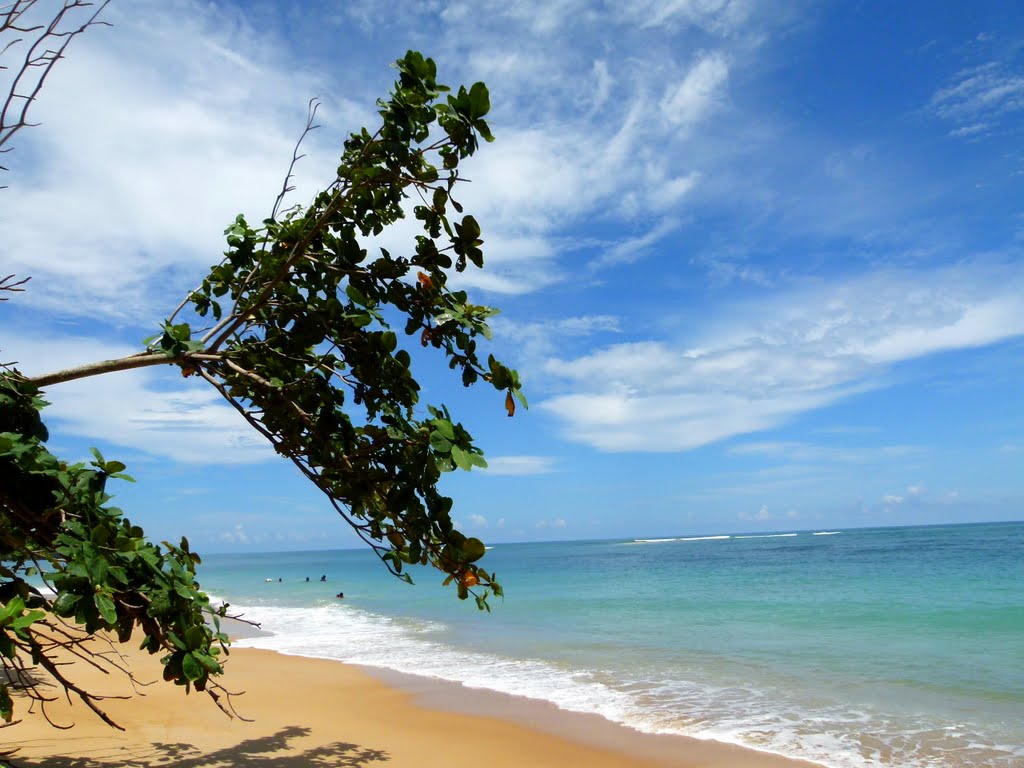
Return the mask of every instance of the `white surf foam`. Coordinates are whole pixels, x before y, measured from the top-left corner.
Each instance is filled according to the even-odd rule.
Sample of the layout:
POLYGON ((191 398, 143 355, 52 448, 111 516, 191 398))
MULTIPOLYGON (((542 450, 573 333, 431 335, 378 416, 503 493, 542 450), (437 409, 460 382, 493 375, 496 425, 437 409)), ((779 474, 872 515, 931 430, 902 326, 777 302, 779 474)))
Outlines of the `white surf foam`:
POLYGON ((629 696, 593 679, 592 673, 586 670, 571 670, 537 659, 517 659, 459 649, 440 640, 444 627, 434 622, 394 619, 342 604, 330 604, 309 609, 289 608, 245 608, 247 615, 258 620, 270 636, 244 639, 234 644, 240 647, 264 648, 287 654, 329 659, 462 683, 468 687, 484 689, 549 701, 566 710, 599 714, 618 723, 635 720, 638 713, 629 696))
POLYGON ((673 542, 677 540, 676 538, 653 538, 651 539, 635 539, 633 543, 654 543, 673 542))
MULTIPOLYGON (((718 688, 681 679, 685 671, 650 670, 630 680, 599 669, 575 669, 542 659, 510 657, 458 646, 447 640, 447 626, 437 622, 381 616, 346 603, 326 602, 311 608, 232 607, 247 614, 273 635, 239 640, 235 646, 265 648, 287 654, 330 659, 460 683, 470 687, 548 701, 565 710, 595 714, 642 732, 676 734, 727 742, 767 752, 814 761, 829 768, 935 768, 936 744, 923 751, 914 744, 914 733, 935 727, 934 723, 899 721, 876 712, 856 711, 840 703, 817 702, 811 710, 786 688, 768 693, 752 686, 718 688), (884 759, 870 750, 880 744, 888 754, 884 759)), ((1019 754, 991 758, 993 745, 983 743, 985 757, 965 764, 978 768, 1011 768, 1019 754)))
POLYGON ((730 535, 715 535, 713 536, 691 537, 683 537, 676 539, 679 541, 694 541, 717 540, 724 540, 732 538, 730 535))

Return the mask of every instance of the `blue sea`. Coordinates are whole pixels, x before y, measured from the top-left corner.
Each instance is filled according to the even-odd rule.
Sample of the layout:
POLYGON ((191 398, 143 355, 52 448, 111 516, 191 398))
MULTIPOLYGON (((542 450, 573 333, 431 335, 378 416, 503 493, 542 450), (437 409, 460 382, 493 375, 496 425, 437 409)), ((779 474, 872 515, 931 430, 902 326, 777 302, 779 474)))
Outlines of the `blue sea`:
POLYGON ((440 586, 441 574, 423 569, 414 572, 415 587, 391 578, 370 552, 358 550, 208 556, 199 572, 203 587, 261 625, 268 635, 240 641, 240 645, 380 667, 553 702, 563 709, 592 713, 646 732, 679 734, 730 742, 841 768, 875 767, 1020 768, 1024 765, 1024 523, 1005 523, 632 540, 497 544, 481 564, 498 575, 507 593, 487 615, 440 586))

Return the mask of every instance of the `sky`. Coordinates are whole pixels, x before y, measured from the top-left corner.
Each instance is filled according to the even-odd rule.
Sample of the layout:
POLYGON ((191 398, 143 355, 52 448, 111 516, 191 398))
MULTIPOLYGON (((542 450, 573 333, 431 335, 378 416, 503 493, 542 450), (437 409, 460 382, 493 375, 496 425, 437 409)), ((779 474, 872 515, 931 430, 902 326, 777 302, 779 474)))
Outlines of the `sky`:
MULTIPOLYGON (((135 352, 224 251, 223 230, 239 212, 257 221, 270 213, 312 98, 320 99, 319 128, 305 143, 292 200, 302 203, 331 179, 346 134, 375 122, 374 104, 395 78, 388 64, 412 48, 436 59, 441 82, 489 85, 495 139, 467 164, 462 201, 483 227, 485 268, 459 277, 476 302, 500 307, 491 352, 520 371, 531 408, 507 419, 501 394, 466 389, 444 370, 422 369, 423 403, 446 403, 485 449, 490 467, 444 478, 462 529, 489 542, 670 536, 1023 519, 1024 491, 1024 4, 1000 2, 754 2, 750 0, 507 0, 486 12, 464 0, 204 3, 181 0, 113 0, 100 27, 77 39, 46 85, 32 115, 41 125, 18 134, 0 193, 0 272, 33 277, 26 292, 0 305, 0 358, 31 375, 135 352)), ((356 540, 326 502, 201 383, 162 366, 59 385, 47 389, 51 450, 74 460, 93 446, 126 462, 139 483, 114 486, 118 504, 157 541, 186 535, 200 553, 355 547, 356 540)), ((377 244, 408 252, 413 230, 403 222, 377 244)))

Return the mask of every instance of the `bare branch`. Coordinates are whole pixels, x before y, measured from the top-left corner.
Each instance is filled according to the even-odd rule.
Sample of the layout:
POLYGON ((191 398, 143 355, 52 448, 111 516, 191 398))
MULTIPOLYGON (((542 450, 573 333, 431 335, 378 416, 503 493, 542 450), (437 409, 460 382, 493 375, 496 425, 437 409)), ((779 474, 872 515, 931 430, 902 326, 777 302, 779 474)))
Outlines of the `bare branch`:
POLYGON ((177 357, 171 357, 162 352, 154 351, 146 351, 122 358, 107 360, 63 370, 27 379, 34 385, 41 388, 51 385, 117 371, 122 371, 165 364, 184 365, 191 361, 219 361, 222 356, 199 353, 190 353, 177 357))
MULTIPOLYGON (((15 54, 20 46, 25 46, 25 52, 14 69, 8 93, 4 95, 0 115, 0 153, 8 152, 12 147, 5 146, 19 130, 34 124, 29 121, 29 112, 56 63, 62 59, 71 41, 90 27, 110 24, 97 19, 110 1, 104 0, 98 5, 84 0, 66 0, 47 23, 33 23, 33 12, 38 0, 16 0, 10 4, 0 8, 0 57, 15 54)), ((12 69, 0 62, 0 70, 12 69)), ((3 165, 0 170, 8 170, 3 165)))
POLYGON ((296 188, 290 184, 294 174, 294 169, 298 161, 306 156, 298 153, 302 144, 310 133, 321 126, 314 124, 316 113, 320 105, 318 99, 314 98, 309 101, 306 125, 293 150, 293 154, 281 191, 277 197, 270 218, 276 220, 283 202, 288 193, 296 188))
MULTIPOLYGON (((0 291, 19 292, 23 292, 25 289, 19 286, 24 286, 32 277, 23 278, 22 280, 13 281, 16 276, 13 273, 0 279, 0 291)), ((0 296, 0 301, 5 301, 9 298, 0 296)))

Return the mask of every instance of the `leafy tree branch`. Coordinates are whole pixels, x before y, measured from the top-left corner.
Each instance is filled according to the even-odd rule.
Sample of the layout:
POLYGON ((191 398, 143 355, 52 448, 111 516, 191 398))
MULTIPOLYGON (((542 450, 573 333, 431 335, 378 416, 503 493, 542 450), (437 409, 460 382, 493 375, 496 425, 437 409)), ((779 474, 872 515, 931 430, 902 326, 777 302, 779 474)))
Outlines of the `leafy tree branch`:
MULTIPOLYGON (((157 365, 172 365, 184 376, 209 385, 325 495, 329 503, 397 576, 410 582, 409 565, 430 565, 443 572, 461 600, 473 595, 479 608, 489 610, 487 598, 502 593, 498 579, 479 565, 484 544, 455 530, 451 516, 453 501, 437 488, 443 472, 487 466, 469 431, 442 404, 422 405, 409 345, 441 356, 465 387, 484 382, 500 392, 508 417, 525 404, 518 374, 477 346, 492 336, 487 322, 497 310, 470 302, 467 292, 449 287, 450 273, 483 266, 481 228, 459 201, 460 163, 493 138, 488 125, 489 95, 482 82, 453 91, 437 82, 435 62, 412 50, 396 63, 398 78, 388 99, 377 102, 381 125, 349 135, 333 182, 306 206, 283 207, 301 140, 270 216, 256 226, 239 215, 227 229, 225 254, 137 354, 29 378, 12 369, 0 375, 0 557, 14 563, 0 569, 0 588, 11 590, 0 619, 0 657, 17 666, 23 657, 45 658, 62 629, 51 619, 66 618, 90 634, 106 629, 126 641, 135 626, 145 631, 144 649, 164 653, 165 679, 211 693, 230 712, 230 695, 213 680, 221 674, 226 638, 215 621, 211 628, 202 620, 212 609, 194 577, 199 560, 187 544, 154 546, 108 502, 106 479, 123 477, 124 465, 97 455, 90 466, 64 464, 45 449, 41 389, 80 378, 157 365), (411 212, 421 229, 401 254, 363 245, 411 212), (54 588, 56 598, 42 597, 25 579, 36 568, 54 588)), ((0 686, 0 716, 11 717, 6 687, 0 686)), ((316 103, 311 101, 304 137, 315 128, 316 103)), ((64 689, 84 695, 60 676, 64 689)))

